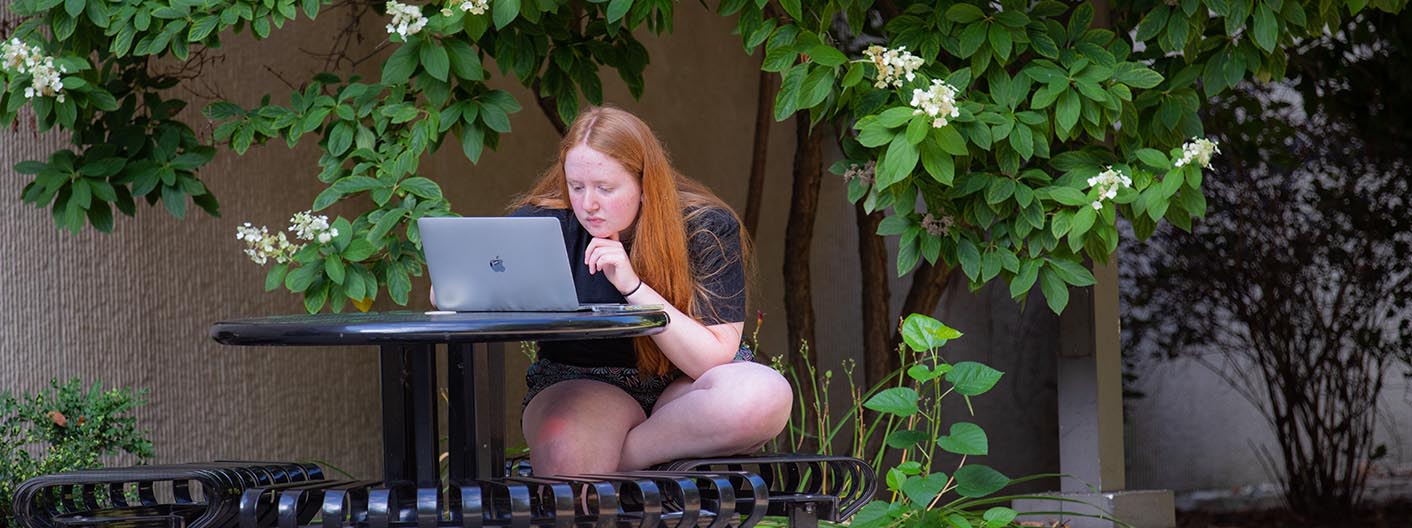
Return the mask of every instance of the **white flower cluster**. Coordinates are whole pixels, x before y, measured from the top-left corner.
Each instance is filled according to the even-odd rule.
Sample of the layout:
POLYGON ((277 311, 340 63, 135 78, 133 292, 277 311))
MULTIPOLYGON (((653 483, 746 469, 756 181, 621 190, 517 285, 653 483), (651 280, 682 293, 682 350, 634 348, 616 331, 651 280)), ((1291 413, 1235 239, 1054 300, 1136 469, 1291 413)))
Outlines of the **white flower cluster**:
POLYGON ((1116 197, 1119 189, 1131 187, 1132 183, 1130 178, 1109 166, 1105 171, 1087 180, 1091 188, 1097 188, 1099 191, 1099 198, 1090 205, 1096 210, 1103 209, 1102 201, 1106 199, 1112 199, 1116 197))
POLYGON ((924 65, 924 60, 907 52, 905 46, 894 49, 889 49, 876 45, 872 45, 863 52, 872 62, 878 72, 877 80, 874 85, 877 88, 885 88, 889 85, 896 87, 901 87, 904 81, 912 81, 916 78, 915 70, 924 65))
POLYGON ((474 15, 478 15, 486 13, 489 7, 490 0, 465 0, 460 3, 459 7, 462 11, 470 13, 474 15))
POLYGON ((236 238, 245 242, 247 247, 244 252, 251 260, 260 265, 266 264, 267 260, 272 259, 281 264, 288 262, 298 250, 302 248, 302 245, 292 244, 282 231, 272 236, 264 226, 257 228, 253 227, 251 223, 247 222, 237 228, 236 238))
POLYGON ((941 80, 933 80, 931 86, 928 90, 914 89, 910 105, 916 108, 912 115, 920 115, 924 113, 933 119, 932 126, 937 129, 946 126, 948 122, 947 117, 954 118, 959 115, 959 110, 956 104, 957 89, 941 80))
POLYGON ((948 215, 943 215, 938 218, 931 213, 927 213, 922 220, 921 225, 932 236, 940 237, 948 235, 950 229, 955 221, 948 215))
POLYGON ((386 27, 387 33, 396 33, 405 40, 408 36, 418 33, 427 23, 428 19, 422 14, 420 6, 400 3, 394 0, 390 0, 386 4, 387 13, 392 16, 392 21, 386 27))
MULTIPOLYGON (((258 228, 247 222, 237 228, 236 238, 246 243, 245 254, 258 264, 263 265, 270 259, 282 264, 291 260, 296 252, 303 248, 303 244, 292 243, 282 231, 272 235, 264 225, 258 228)), ((312 215, 310 210, 293 214, 290 220, 291 225, 287 230, 294 232, 296 238, 326 244, 339 234, 337 229, 329 226, 327 215, 312 215)))
POLYGON ((1214 154, 1220 154, 1218 143, 1204 138, 1193 138, 1192 140, 1184 144, 1182 148, 1183 152, 1183 156, 1175 162, 1175 166, 1181 167, 1193 162, 1204 168, 1211 169, 1211 160, 1214 154))
POLYGON ((291 224, 290 231, 294 231, 296 236, 300 239, 312 241, 316 240, 321 244, 326 244, 339 234, 336 228, 330 228, 327 216, 321 215, 312 215, 310 210, 299 213, 295 213, 290 220, 291 224))
POLYGON ((3 59, 4 69, 13 71, 18 74, 32 74, 32 85, 25 90, 25 98, 32 98, 36 96, 54 96, 59 103, 65 102, 61 73, 68 73, 66 68, 62 66, 56 67, 52 57, 45 56, 39 47, 26 45, 16 37, 0 45, 0 55, 3 59))
POLYGON ((850 165, 843 175, 845 182, 850 182, 856 179, 860 179, 864 183, 871 184, 874 179, 876 162, 870 159, 865 165, 861 166, 855 163, 850 165))

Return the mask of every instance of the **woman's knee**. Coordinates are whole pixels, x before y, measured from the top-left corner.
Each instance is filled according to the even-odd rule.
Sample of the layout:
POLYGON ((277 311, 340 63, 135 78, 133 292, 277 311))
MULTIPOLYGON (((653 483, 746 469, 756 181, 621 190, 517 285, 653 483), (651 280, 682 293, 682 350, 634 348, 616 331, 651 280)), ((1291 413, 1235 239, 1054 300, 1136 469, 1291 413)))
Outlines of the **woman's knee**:
POLYGON ((732 443, 740 444, 742 448, 754 447, 769 440, 781 432, 787 423, 792 408, 793 392, 787 381, 776 371, 763 365, 752 363, 732 363, 708 371, 701 379, 711 381, 711 390, 716 393, 718 409, 729 426, 722 429, 731 431, 732 443))
POLYGON ((553 385, 534 397, 526 408, 522 424, 536 473, 543 475, 615 470, 621 446, 628 431, 646 418, 640 407, 629 395, 613 386, 594 381, 576 380, 553 385))

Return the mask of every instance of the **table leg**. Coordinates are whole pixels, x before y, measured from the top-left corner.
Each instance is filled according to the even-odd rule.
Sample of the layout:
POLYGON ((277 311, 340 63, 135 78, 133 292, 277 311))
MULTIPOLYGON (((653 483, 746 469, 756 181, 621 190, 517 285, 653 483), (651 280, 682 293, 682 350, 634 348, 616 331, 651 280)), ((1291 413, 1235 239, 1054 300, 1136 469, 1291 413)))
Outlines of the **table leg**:
POLYGON ((435 389, 435 345, 388 345, 380 348, 384 467, 384 480, 388 482, 400 481, 413 482, 420 487, 438 487, 440 482, 438 463, 437 407, 435 389))
POLYGON ((467 478, 480 479, 503 477, 504 463, 504 345, 500 343, 452 344, 448 346, 448 383, 449 405, 448 409, 449 475, 453 482, 467 478))

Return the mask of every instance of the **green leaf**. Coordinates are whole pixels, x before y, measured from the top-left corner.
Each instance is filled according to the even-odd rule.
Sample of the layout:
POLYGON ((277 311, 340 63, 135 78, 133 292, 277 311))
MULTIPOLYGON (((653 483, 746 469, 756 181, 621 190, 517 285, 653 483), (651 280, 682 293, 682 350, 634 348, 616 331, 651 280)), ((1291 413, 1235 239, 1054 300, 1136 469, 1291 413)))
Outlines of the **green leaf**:
MULTIPOLYGON (((492 7, 492 17, 494 25, 496 29, 501 29, 507 25, 516 18, 520 11, 521 0, 494 0, 492 7)), ((630 5, 630 0, 614 0, 615 2, 622 2, 630 5)), ((621 10, 626 13, 626 6, 621 10)))
POLYGON ((376 251, 376 247, 366 239, 362 238, 355 238, 342 253, 342 257, 349 262, 359 262, 365 260, 376 251))
POLYGON ((937 349, 945 345, 948 340, 960 338, 963 334, 933 318, 922 314, 911 314, 905 319, 901 329, 904 342, 915 351, 920 352, 937 349))
POLYGON ((933 473, 925 477, 917 476, 910 477, 901 485, 901 490, 913 504, 920 508, 926 508, 942 490, 948 481, 947 475, 940 473, 933 473))
POLYGON ((458 78, 466 80, 483 80, 485 76, 479 54, 470 44, 458 39, 447 39, 442 41, 449 57, 451 70, 458 78))
POLYGON ((1067 284, 1080 287, 1090 286, 1094 284, 1095 279, 1091 272, 1081 264, 1074 261, 1057 258, 1051 258, 1047 260, 1048 268, 1067 284))
POLYGON ((1064 281, 1047 268, 1040 272, 1040 281, 1041 290, 1045 298, 1048 305, 1055 314, 1061 314, 1067 304, 1068 298, 1068 288, 1064 281))
POLYGON ((326 303, 328 292, 328 287, 321 287, 312 291, 306 291, 304 299, 304 304, 307 312, 312 314, 320 311, 326 303))
POLYGON ((1135 40, 1145 42, 1158 35, 1166 26, 1168 17, 1171 11, 1169 7, 1165 5, 1157 5, 1148 12, 1141 21, 1138 26, 1138 30, 1135 36, 1135 40))
POLYGON ((960 468, 955 472, 956 488, 957 493, 964 497, 975 498, 987 496, 1002 489, 1010 483, 1010 479, 997 471, 986 466, 977 464, 969 464, 960 468))
POLYGON ((1096 211, 1090 206, 1084 205, 1074 213, 1069 231, 1072 236, 1081 236, 1087 232, 1093 224, 1096 218, 1096 211))
MULTIPOLYGON (((632 5, 632 0, 611 0, 607 8, 606 17, 608 23, 614 23, 621 19, 628 12, 632 5)), ((499 23, 497 17, 497 29, 503 25, 499 23)))
POLYGON ((86 0, 65 0, 64 3, 66 13, 71 17, 77 17, 83 13, 86 4, 86 0))
POLYGON ((985 511, 982 518, 986 521, 985 524, 986 528, 999 528, 1009 526, 1019 513, 1012 509, 1004 507, 994 507, 985 511))
POLYGON ((928 439, 928 435, 922 432, 906 429, 902 429, 893 432, 887 436, 886 441, 887 446, 896 449, 909 449, 928 439))
POLYGON ((333 156, 341 156, 352 145, 353 139, 353 129, 345 122, 339 122, 330 132, 327 147, 328 153, 333 156))
POLYGON ((111 233, 113 228, 113 219, 112 208, 107 202, 99 201, 94 203, 86 210, 89 223, 98 231, 104 233, 111 233))
POLYGON ((1268 4, 1262 1, 1255 9, 1253 21, 1253 39, 1260 48, 1267 52, 1273 52, 1277 44, 1278 32, 1278 24, 1273 13, 1268 4))
POLYGON ((958 393, 967 396, 977 396, 990 390, 998 381, 1002 377, 1003 373, 981 363, 965 361, 955 364, 951 371, 947 373, 946 379, 954 385, 958 393))
POLYGON ((383 64, 381 83, 394 85, 406 82, 415 70, 418 62, 417 41, 404 44, 386 60, 388 61, 383 64))
POLYGON ((441 189, 438 184, 431 180, 423 177, 413 177, 402 181, 399 185, 401 188, 420 197, 428 199, 441 199, 443 195, 441 189))
POLYGON ((1155 149, 1148 148, 1144 148, 1138 150, 1135 154, 1139 160, 1153 168, 1165 171, 1171 169, 1171 163, 1164 154, 1155 149))
POLYGON ((956 156, 965 156, 969 155, 969 151, 966 146, 966 143, 954 126, 949 125, 938 129, 932 129, 936 132, 933 135, 939 146, 946 152, 956 156))
POLYGON ((299 266, 287 274, 284 281, 285 287, 294 293, 304 292, 323 271, 323 265, 315 265, 312 263, 307 263, 299 266))
POLYGON ((1120 67, 1115 70, 1114 80, 1135 88, 1149 89, 1158 85, 1165 79, 1162 75, 1153 70, 1139 66, 1124 69, 1120 63, 1120 67))
POLYGON ((957 245, 957 257, 962 267, 963 271, 972 282, 977 280, 980 269, 981 259, 977 247, 968 239, 963 238, 957 245))
POLYGON ((837 49, 824 43, 810 48, 806 52, 812 61, 823 66, 834 67, 840 66, 848 62, 847 56, 837 49))
POLYGON ((324 264, 324 270, 327 276, 336 284, 343 284, 345 280, 345 268, 342 259, 335 255, 325 259, 324 264))
POLYGON ((922 164, 929 175, 938 182, 944 185, 952 185, 954 178, 954 160, 951 155, 944 152, 934 141, 924 141, 919 146, 922 164))
POLYGON ((913 109, 909 107, 894 107, 886 110, 879 114, 874 123, 878 126, 889 128, 893 128, 898 127, 912 120, 913 114, 913 109))
POLYGON ((977 7, 973 5, 964 3, 957 3, 948 8, 944 15, 947 19, 960 24, 969 24, 984 18, 984 13, 977 7))
POLYGON ((285 277, 288 270, 288 263, 281 263, 275 265, 267 272, 264 289, 267 292, 273 291, 284 283, 285 277))
POLYGON ((1006 200, 1012 196, 1015 186, 1015 181, 1007 177, 1000 176, 993 179, 986 192, 986 203, 993 205, 998 204, 1006 200))
POLYGON ((864 403, 864 407, 871 410, 903 417, 908 417, 918 413, 918 395, 915 390, 905 387, 895 387, 878 393, 864 403))
POLYGON ((957 48, 957 55, 961 58, 968 58, 975 54, 987 38, 987 27, 985 23, 981 22, 968 24, 961 32, 957 48))
POLYGON ((474 163, 477 163, 479 158, 483 151, 484 130, 479 126, 474 124, 468 124, 463 129, 460 137, 462 149, 465 156, 474 163))
POLYGON ((202 40, 209 36, 219 24, 219 17, 214 15, 208 15, 197 19, 188 32, 188 42, 197 42, 202 40))
POLYGON ((945 375, 949 368, 942 368, 932 369, 922 364, 918 364, 908 368, 907 375, 912 379, 920 383, 924 383, 945 375))
POLYGON ((389 295, 398 305, 406 305, 411 288, 411 283, 407 273, 400 265, 389 266, 386 275, 387 284, 389 295))
POLYGON ((906 231, 907 228, 912 225, 907 216, 898 214, 885 217, 880 223, 877 234, 883 236, 890 236, 899 235, 906 231))
POLYGON ((1000 24, 989 24, 988 39, 994 53, 1002 60, 1008 59, 1012 48, 1013 42, 1009 30, 1000 24))
POLYGON ((832 91, 835 78, 833 68, 819 67, 812 70, 804 80, 801 89, 798 105, 799 109, 811 108, 823 102, 832 91))
POLYGON ((918 116, 912 119, 906 129, 906 137, 908 142, 915 145, 919 143, 926 138, 931 127, 929 119, 924 116, 918 116))
POLYGON ((880 165, 876 171, 876 185, 879 190, 885 189, 891 185, 907 178, 915 168, 919 158, 919 153, 916 146, 907 141, 905 135, 897 135, 892 141, 880 165))
POLYGON ((394 209, 381 216, 367 235, 366 239, 376 245, 381 245, 383 239, 387 234, 401 219, 406 213, 406 209, 394 209))
POLYGON ((1013 298, 1019 298, 1029 292, 1037 279, 1040 268, 1040 261, 1028 260, 1021 265, 1020 272, 1011 280, 1010 287, 1010 292, 1013 298))
POLYGON ((161 194, 163 204, 170 214, 178 219, 183 219, 186 211, 186 196, 179 187, 167 185, 162 185, 161 194))
POLYGON ((1067 131, 1072 129, 1077 124, 1081 108, 1079 96, 1074 90, 1065 90, 1059 96, 1056 109, 1056 123, 1060 129, 1067 131))
POLYGON ((450 67, 450 60, 446 48, 431 42, 427 42, 419 47, 421 64, 430 75, 435 78, 442 81, 447 81, 450 67))
POLYGON ((798 22, 803 20, 801 0, 781 0, 780 5, 785 11, 794 21, 798 22))
POLYGON ((988 455, 988 438, 982 428, 975 424, 967 422, 958 422, 951 425, 950 434, 937 439, 937 446, 950 453, 964 455, 988 455))

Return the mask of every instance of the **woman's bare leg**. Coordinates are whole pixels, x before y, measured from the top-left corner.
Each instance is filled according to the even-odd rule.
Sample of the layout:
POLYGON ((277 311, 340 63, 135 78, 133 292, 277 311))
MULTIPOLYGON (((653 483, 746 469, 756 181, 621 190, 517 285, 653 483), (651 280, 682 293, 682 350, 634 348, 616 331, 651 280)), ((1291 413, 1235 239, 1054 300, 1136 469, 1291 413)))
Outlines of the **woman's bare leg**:
POLYGON ((624 391, 610 384, 588 380, 572 380, 554 384, 536 395, 525 409, 522 425, 530 450, 532 467, 535 474, 541 476, 612 472, 618 470, 625 437, 632 428, 643 422, 646 418, 640 405, 624 391))
POLYGON ((682 458, 726 455, 754 451, 781 432, 788 421, 793 395, 788 382, 773 369, 757 363, 735 362, 712 368, 695 381, 688 378, 676 381, 662 394, 650 418, 629 429, 616 468, 621 471, 638 470, 660 463, 682 458))

